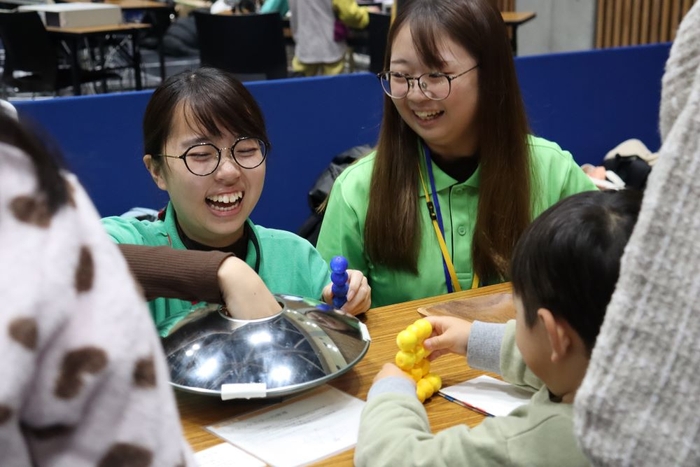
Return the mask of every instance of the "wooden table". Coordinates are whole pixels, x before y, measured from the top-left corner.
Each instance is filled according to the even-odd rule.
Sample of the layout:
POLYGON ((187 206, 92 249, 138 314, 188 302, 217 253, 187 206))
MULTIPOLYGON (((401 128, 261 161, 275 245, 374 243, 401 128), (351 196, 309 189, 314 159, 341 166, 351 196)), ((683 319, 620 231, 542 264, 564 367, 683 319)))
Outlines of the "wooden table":
MULTIPOLYGON (((509 283, 408 302, 369 310, 363 320, 369 329, 372 339, 368 353, 354 368, 329 384, 353 396, 365 400, 373 379, 385 362, 393 362, 397 349, 395 341, 396 335, 408 325, 420 317, 416 310, 420 307, 461 298, 484 296, 511 291, 509 283)), ((177 401, 185 436, 195 452, 224 442, 203 429, 204 427, 268 405, 269 403, 246 401, 222 401, 216 398, 177 391, 177 401)), ((480 424, 484 416, 450 402, 439 396, 434 396, 425 403, 432 429, 436 432, 464 422, 471 427, 480 424)), ((453 385, 484 374, 484 372, 470 369, 465 363, 464 358, 456 355, 447 355, 431 363, 431 371, 441 376, 444 386, 453 385)), ((323 461, 317 465, 353 465, 353 451, 350 450, 323 461)))
POLYGON ((521 25, 535 18, 537 14, 534 12, 500 12, 506 25, 511 28, 511 44, 513 52, 513 55, 517 55, 517 28, 521 25))
POLYGON ((81 95, 80 82, 80 66, 78 58, 78 54, 79 44, 82 39, 91 38, 97 38, 100 40, 109 35, 125 35, 130 37, 132 46, 130 56, 131 65, 134 71, 135 81, 135 86, 137 90, 142 90, 141 71, 141 61, 138 34, 142 31, 149 29, 151 26, 147 24, 135 23, 124 23, 120 24, 85 27, 78 27, 68 28, 48 26, 46 28, 51 36, 63 41, 67 44, 70 51, 70 56, 73 78, 73 85, 74 95, 81 95))

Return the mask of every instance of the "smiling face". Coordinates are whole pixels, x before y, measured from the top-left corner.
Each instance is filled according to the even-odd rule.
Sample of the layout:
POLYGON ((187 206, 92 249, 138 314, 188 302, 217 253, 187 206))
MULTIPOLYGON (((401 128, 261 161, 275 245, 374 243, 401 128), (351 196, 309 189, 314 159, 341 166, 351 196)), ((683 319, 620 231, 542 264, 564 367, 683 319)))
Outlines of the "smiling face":
MULTIPOLYGON (((196 176, 188 170, 183 160, 172 158, 161 158, 157 161, 148 154, 143 159, 160 189, 167 191, 176 213, 179 225, 190 239, 208 246, 218 248, 230 245, 242 237, 244 224, 256 205, 262 193, 266 169, 264 163, 253 169, 242 169, 232 158, 228 149, 222 152, 220 164, 214 173, 206 176, 196 176)), ((162 150, 162 154, 178 156, 197 143, 210 143, 219 148, 229 148, 234 145, 236 138, 249 135, 235 135, 219 126, 220 136, 214 136, 190 124, 196 120, 187 115, 186 105, 181 104, 175 109, 168 137, 162 150)))
MULTIPOLYGON (((474 154, 478 147, 478 138, 475 120, 479 101, 478 94, 479 69, 477 68, 451 81, 451 93, 446 99, 439 101, 430 100, 418 89, 417 82, 404 99, 393 99, 394 105, 404 121, 422 138, 434 153, 446 158, 451 158, 474 154)), ((410 24, 406 23, 398 32, 391 48, 390 70, 414 77, 430 72, 442 72, 450 76, 457 75, 477 65, 476 60, 464 49, 444 34, 440 34, 436 38, 444 65, 442 69, 432 69, 424 64, 414 44, 410 24)))

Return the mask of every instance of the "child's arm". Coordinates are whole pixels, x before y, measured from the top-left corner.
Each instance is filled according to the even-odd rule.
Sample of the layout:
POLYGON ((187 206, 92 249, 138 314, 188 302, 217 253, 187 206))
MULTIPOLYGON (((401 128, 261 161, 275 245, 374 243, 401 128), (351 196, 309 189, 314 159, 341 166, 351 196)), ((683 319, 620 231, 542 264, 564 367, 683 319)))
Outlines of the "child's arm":
POLYGON ((467 352, 468 342, 470 338, 472 323, 461 318, 445 316, 429 316, 425 318, 431 323, 432 329, 431 336, 424 341, 424 346, 426 350, 430 351, 429 360, 434 360, 443 354, 453 353, 464 356, 467 352))
POLYGON ((425 408, 418 400, 415 393, 415 382, 392 364, 386 364, 377 376, 368 396, 368 400, 361 417, 358 441, 355 451, 354 461, 356 466, 377 465, 512 465, 513 460, 509 458, 508 443, 505 435, 497 425, 490 425, 484 429, 472 431, 465 425, 458 425, 434 435, 431 431, 425 408))
POLYGON ((432 360, 446 353, 454 353, 467 356, 467 360, 470 367, 499 374, 508 382, 512 384, 537 390, 542 386, 542 382, 527 368, 515 343, 515 321, 511 320, 506 324, 498 324, 475 321, 473 323, 456 317, 441 317, 431 316, 427 318, 433 326, 433 334, 424 343, 425 349, 432 351, 428 359, 432 360))
POLYGON ((506 324, 500 349, 500 373, 504 380, 517 386, 539 390, 544 384, 526 365, 519 350, 518 350, 515 339, 515 320, 511 320, 506 324))
POLYGON ((466 356, 470 366, 473 368, 500 374, 500 361, 501 343, 507 327, 503 324, 495 324, 476 321, 472 322, 456 317, 440 316, 429 316, 425 318, 431 323, 433 330, 431 335, 424 343, 424 347, 431 352, 428 358, 432 361, 442 355, 450 353, 466 356))

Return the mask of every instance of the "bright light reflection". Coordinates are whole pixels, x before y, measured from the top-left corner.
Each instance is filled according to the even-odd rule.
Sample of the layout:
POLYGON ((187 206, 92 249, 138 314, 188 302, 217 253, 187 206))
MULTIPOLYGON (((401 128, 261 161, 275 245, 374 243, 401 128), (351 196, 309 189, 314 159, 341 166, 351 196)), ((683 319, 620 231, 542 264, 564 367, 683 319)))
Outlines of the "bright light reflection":
POLYGON ((272 368, 269 374, 271 379, 277 382, 284 383, 288 382, 291 377, 291 371, 288 367, 284 366, 277 366, 272 368))
POLYGON ((197 368, 196 373, 197 377, 204 379, 209 379, 218 370, 219 364, 216 358, 210 358, 200 366, 197 368))
POLYGON ((196 344, 193 344, 192 349, 193 350, 195 351, 200 349, 201 347, 202 346, 198 343, 194 343, 196 344))
POLYGON ((193 350, 189 349, 185 352, 186 354, 186 356, 190 357, 194 354, 193 350))
POLYGON ((268 343, 272 341, 272 335, 267 331, 264 330, 259 332, 252 334, 248 337, 249 343, 252 345, 256 345, 264 343, 268 343))

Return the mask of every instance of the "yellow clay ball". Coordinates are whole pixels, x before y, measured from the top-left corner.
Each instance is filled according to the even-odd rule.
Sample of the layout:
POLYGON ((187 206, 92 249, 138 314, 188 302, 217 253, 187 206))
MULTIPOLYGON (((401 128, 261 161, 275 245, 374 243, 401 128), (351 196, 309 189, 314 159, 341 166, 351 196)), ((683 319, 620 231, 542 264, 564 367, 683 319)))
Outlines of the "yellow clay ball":
POLYGON ((431 335, 432 331, 432 326, 430 322, 425 318, 421 318, 414 322, 414 324, 418 329, 418 333, 417 335, 419 340, 421 341, 427 338, 431 335))
POLYGON ((426 357, 428 352, 426 350, 422 345, 418 345, 414 352, 416 357, 416 363, 420 362, 421 361, 426 357))
POLYGON ((414 324, 410 324, 405 330, 416 336, 416 339, 417 343, 421 343, 423 339, 420 338, 420 329, 414 324))
POLYGON ((430 373, 424 377, 423 380, 428 380, 426 381, 430 382, 433 387, 434 391, 438 391, 442 386, 442 383, 441 378, 438 374, 430 373))
POLYGON ((416 391, 417 398, 418 398, 421 403, 422 403, 426 400, 427 396, 424 390, 417 388, 416 391))
POLYGON ((432 384, 424 378, 417 382, 417 390, 420 390, 424 392, 426 396, 426 398, 430 398, 433 394, 435 391, 432 384))
POLYGON ((412 377, 417 383, 423 376, 422 369, 420 368, 412 368, 410 371, 412 377))
POLYGON ((416 334, 407 330, 402 330, 397 336, 396 341, 398 346, 400 350, 405 351, 412 351, 415 347, 418 342, 416 334))
POLYGON ((396 365, 401 369, 405 371, 409 371, 414 367, 416 359, 415 355, 411 352, 400 351, 396 353, 395 361, 396 365))
POLYGON ((430 364, 428 360, 422 360, 419 366, 418 366, 421 370, 422 376, 423 376, 427 375, 430 371, 430 364))

